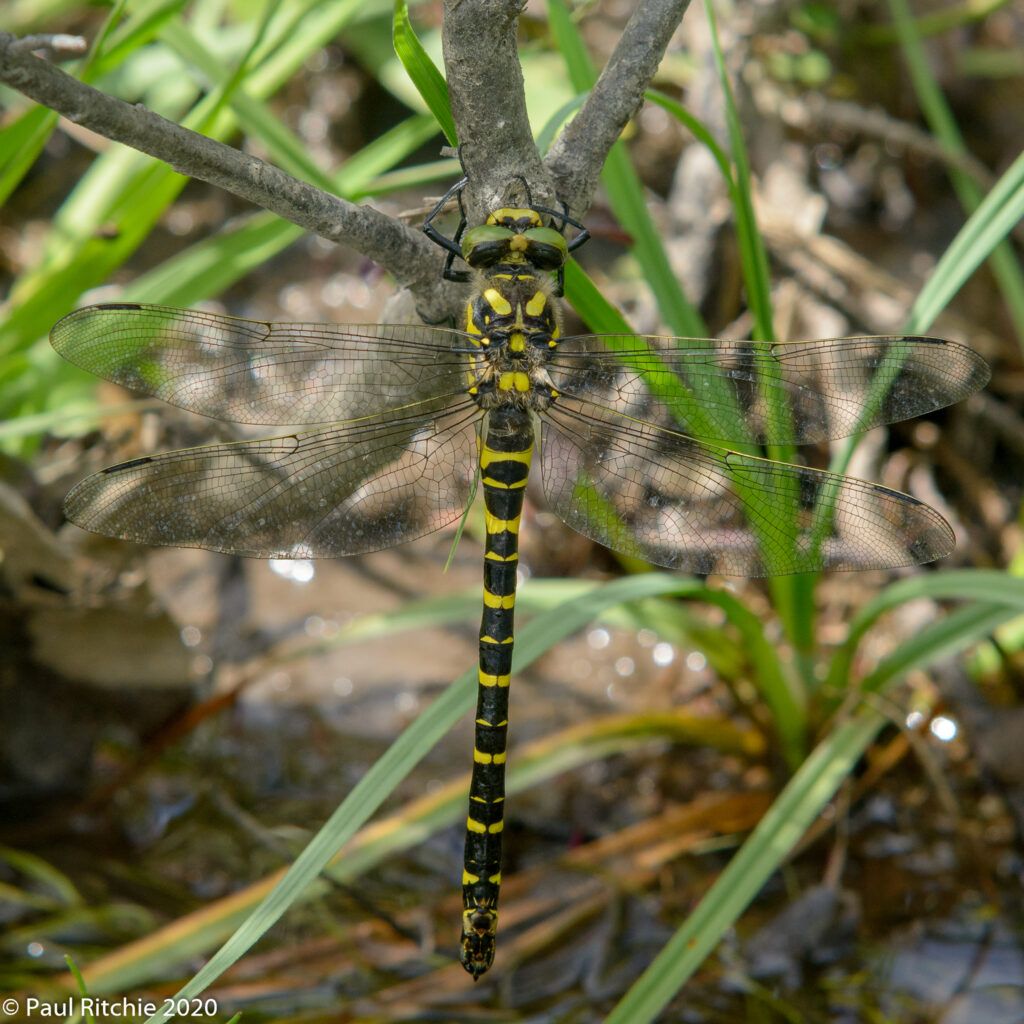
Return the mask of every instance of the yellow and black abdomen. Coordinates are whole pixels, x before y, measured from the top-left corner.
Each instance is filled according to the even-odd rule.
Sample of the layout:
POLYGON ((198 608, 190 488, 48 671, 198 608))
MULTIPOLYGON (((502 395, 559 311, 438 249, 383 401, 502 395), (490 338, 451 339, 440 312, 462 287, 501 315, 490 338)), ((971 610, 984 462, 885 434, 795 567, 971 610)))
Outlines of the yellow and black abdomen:
POLYGON ((481 444, 480 462, 486 521, 483 609, 479 647, 479 679, 473 772, 471 782, 463 881, 464 912, 461 962, 475 978, 486 971, 493 961, 500 881, 509 685, 512 661, 514 608, 518 563, 518 534, 535 434, 530 411, 504 404, 489 411, 481 444))

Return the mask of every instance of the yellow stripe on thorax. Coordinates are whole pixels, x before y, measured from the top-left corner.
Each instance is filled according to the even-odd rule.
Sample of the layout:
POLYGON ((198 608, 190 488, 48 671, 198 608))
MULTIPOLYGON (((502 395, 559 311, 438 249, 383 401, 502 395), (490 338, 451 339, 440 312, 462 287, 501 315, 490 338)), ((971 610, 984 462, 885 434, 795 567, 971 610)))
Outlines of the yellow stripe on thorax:
POLYGON ((512 305, 504 295, 494 287, 483 290, 483 297, 485 300, 498 315, 507 316, 512 312, 512 305))

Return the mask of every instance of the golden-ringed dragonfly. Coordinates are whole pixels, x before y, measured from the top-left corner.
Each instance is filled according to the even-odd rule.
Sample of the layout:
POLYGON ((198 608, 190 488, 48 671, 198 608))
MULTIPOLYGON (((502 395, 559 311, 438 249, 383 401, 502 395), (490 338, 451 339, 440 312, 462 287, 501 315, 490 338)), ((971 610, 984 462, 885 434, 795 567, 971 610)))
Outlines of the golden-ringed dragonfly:
POLYGON ((760 457, 760 446, 824 442, 941 408, 983 388, 990 374, 984 360, 962 345, 925 337, 862 337, 782 344, 626 335, 561 335, 557 295, 570 248, 562 234, 570 220, 542 209, 495 210, 484 224, 449 239, 425 225, 449 252, 448 276, 471 275, 474 285, 459 327, 255 322, 211 313, 132 303, 86 306, 56 324, 50 339, 59 354, 94 374, 190 411, 228 421, 304 428, 272 436, 137 458, 90 476, 72 490, 63 506, 69 519, 89 531, 146 544, 199 547, 238 555, 280 558, 326 558, 374 551, 412 540, 458 521, 479 477, 485 510, 484 584, 474 758, 465 849, 462 963, 476 980, 493 963, 499 892, 508 706, 520 523, 528 474, 536 451, 544 502, 571 527, 617 552, 683 573, 766 576, 834 569, 884 569, 930 562, 953 550, 953 532, 936 510, 909 496, 869 482, 760 457), (451 271, 456 252, 472 270, 451 271))

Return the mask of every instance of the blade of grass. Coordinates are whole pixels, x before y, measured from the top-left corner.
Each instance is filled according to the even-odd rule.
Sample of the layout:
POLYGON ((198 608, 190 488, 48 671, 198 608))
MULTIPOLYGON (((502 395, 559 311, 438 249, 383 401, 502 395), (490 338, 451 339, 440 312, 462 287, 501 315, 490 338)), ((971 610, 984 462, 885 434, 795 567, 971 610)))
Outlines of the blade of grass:
MULTIPOLYGON (((931 69, 916 25, 912 17, 906 0, 888 0, 895 27, 919 102, 933 133, 950 151, 966 154, 967 148, 954 116, 931 69)), ((1019 342, 1024 349, 1024 274, 1009 243, 1002 242, 991 250, 988 260, 1014 324, 1019 342)), ((966 211, 972 214, 982 201, 982 191, 971 177, 950 163, 948 170, 954 189, 966 211)))
POLYGON ((399 59, 417 90, 436 120, 450 145, 458 146, 457 132, 451 112, 447 85, 443 76, 427 53, 416 35, 409 18, 407 4, 402 0, 395 0, 393 26, 393 45, 399 59))
MULTIPOLYGON (((898 581, 890 585, 858 611, 851 622, 846 640, 834 654, 830 664, 826 688, 833 693, 845 693, 858 646, 865 635, 884 613, 910 601, 918 599, 943 600, 961 600, 987 603, 996 599, 1002 606, 1018 608, 1018 613, 1024 613, 1024 580, 999 571, 979 569, 967 569, 922 574, 898 581)), ((840 699, 834 698, 833 707, 840 699)))
POLYGON ((925 331, 980 264, 1024 216, 1024 151, 1001 176, 996 185, 978 206, 942 256, 915 301, 905 329, 909 333, 921 333, 925 331))
MULTIPOLYGON (((752 198, 752 178, 739 115, 718 35, 717 24, 710 0, 703 1, 711 32, 712 48, 724 97, 724 105, 734 172, 734 207, 743 274, 748 300, 755 322, 755 339, 769 343, 775 341, 770 290, 770 275, 766 250, 757 227, 752 198)), ((813 682, 812 657, 816 642, 815 634, 816 606, 815 595, 816 573, 771 578, 768 582, 775 606, 788 636, 798 654, 798 665, 808 686, 813 682)), ((791 528, 791 546, 796 547, 799 520, 798 494, 794 488, 776 488, 778 495, 788 494, 791 500, 780 503, 777 496, 770 508, 759 492, 748 489, 742 495, 745 502, 760 513, 751 517, 753 522, 771 522, 791 528)), ((770 418, 784 422, 790 418, 790 409, 766 394, 765 398, 770 418)), ((792 446, 770 445, 768 449, 769 458, 789 463, 795 455, 792 446)))
MULTIPOLYGON (((239 226, 229 228, 192 246, 126 286, 123 299, 187 306, 222 291, 302 236, 302 229, 269 213, 260 213, 239 226)), ((403 159, 435 134, 436 126, 428 115, 414 115, 371 143, 343 165, 330 181, 331 190, 343 197, 354 201, 370 193, 375 174, 403 159)), ((449 167, 431 166, 431 176, 444 177, 449 167)), ((413 168, 405 172, 414 183, 425 179, 412 177, 413 168)))
MULTIPOLYGON (((47 331, 62 303, 69 306, 84 288, 93 284, 96 259, 104 260, 111 269, 136 247, 145 233, 118 226, 114 240, 96 232, 101 221, 109 224, 110 204, 119 197, 140 215, 151 200, 159 207, 150 218, 161 215, 165 204, 155 185, 134 184, 130 175, 100 181, 102 196, 86 196, 69 202, 69 217, 76 201, 84 219, 76 231, 82 243, 68 255, 69 263, 28 308, 15 309, 2 330, 7 346, 23 346, 27 340, 47 331), (108 252, 114 243, 121 247, 118 253, 108 252)), ((301 236, 301 230, 265 213, 179 254, 135 282, 124 296, 187 306, 223 289, 301 236)), ((436 133, 436 125, 428 115, 415 115, 370 144, 340 168, 336 176, 320 184, 353 200, 370 193, 375 179, 436 133)), ((42 376, 24 375, 3 389, 8 421, 22 412, 32 415, 56 402, 54 380, 81 381, 79 375, 68 376, 66 367, 54 364, 44 340, 30 350, 42 376)), ((321 16, 314 20, 314 43, 320 43, 360 9, 358 4, 333 4, 329 21, 321 16)), ((404 182, 434 180, 446 169, 434 164, 429 171, 403 170, 404 182)), ((261 65, 247 80, 269 90, 278 84, 261 65)), ((241 99, 242 109, 260 117, 263 107, 252 95, 241 99)), ((118 156, 116 149, 108 159, 144 165, 146 159, 126 151, 118 156)), ((292 70, 276 52, 270 54, 278 74, 292 70)), ((164 174, 168 170, 156 165, 143 174, 164 174)), ((57 235, 65 240, 70 232, 62 227, 57 235)), ((141 228, 139 216, 134 217, 130 227, 141 228)))
MULTIPOLYGON (((38 157, 57 124, 58 114, 44 107, 34 106, 0 132, 0 206, 2 206, 38 157)), ((106 62, 111 62, 110 51, 116 47, 125 56, 142 43, 147 20, 143 19, 143 33, 121 34, 119 45, 107 47, 107 40, 114 35, 125 1, 119 0, 111 9, 95 38, 84 61, 79 62, 78 74, 82 81, 92 82, 101 74, 106 62)), ((187 0, 171 0, 179 10, 187 0)), ((168 7, 167 0, 158 0, 161 6, 168 7)))
MULTIPOLYGON (((58 267, 35 268, 18 281, 10 299, 11 313, 0 332, 0 353, 26 346, 44 335, 55 318, 69 309, 80 293, 106 279, 138 246, 186 181, 169 168, 134 154, 133 173, 115 187, 106 181, 105 194, 116 196, 116 202, 100 205, 89 203, 82 207, 92 218, 77 225, 78 244, 64 255, 58 267), (113 232, 100 232, 102 227, 113 227, 113 232)), ((273 27, 260 42, 265 57, 244 79, 249 94, 257 99, 269 94, 291 75, 312 50, 333 38, 361 7, 358 3, 319 4, 314 0, 285 5, 273 27)), ((234 129, 235 118, 223 110, 211 126, 205 122, 220 105, 222 97, 215 93, 207 95, 183 121, 187 126, 203 130, 215 138, 224 138, 234 129)), ((58 230, 54 238, 67 238, 66 230, 58 230)))
POLYGON ((738 111, 718 35, 716 19, 710 0, 703 1, 711 32, 712 48, 724 97, 724 109, 734 172, 735 189, 733 193, 734 207, 744 280, 747 290, 747 300, 754 318, 754 339, 767 342, 775 341, 770 292, 771 285, 767 254, 757 227, 752 198, 752 176, 738 111))
MULTIPOLYGON (((611 149, 602 174, 610 203, 618 219, 632 239, 630 248, 655 296, 662 315, 673 331, 680 336, 701 337, 707 335, 707 328, 701 316, 686 296, 672 268, 647 208, 643 188, 623 144, 618 141, 611 149)), ((573 88, 580 94, 589 90, 596 80, 596 74, 575 24, 562 0, 548 0, 549 24, 566 65, 573 88)), ((567 297, 575 304, 575 297, 567 291, 567 297)))
POLYGON ((931 623, 907 639, 898 649, 861 680, 858 692, 867 694, 882 692, 891 683, 903 677, 914 668, 923 667, 960 653, 965 649, 964 637, 969 638, 972 644, 988 638, 997 627, 1020 614, 1020 609, 1011 604, 981 601, 955 609, 938 622, 931 623))
POLYGON ((38 157, 57 124, 58 115, 45 107, 35 106, 26 111, 0 131, 0 207, 5 203, 38 157))
MULTIPOLYGON (((921 37, 933 36, 947 33, 952 30, 987 18, 993 13, 1010 4, 1013 0, 964 0, 945 9, 922 14, 914 20, 914 30, 921 37)), ((861 25, 854 28, 853 37, 856 43, 862 42, 870 45, 890 45, 898 40, 898 33, 894 25, 861 25)))
POLYGON ((128 20, 120 25, 111 35, 110 45, 102 48, 95 57, 95 71, 97 76, 117 67, 136 50, 156 37, 162 26, 181 13, 186 7, 188 0, 150 0, 145 3, 134 4, 128 20))
MULTIPOLYGON (((588 763, 664 740, 679 744, 710 744, 726 752, 747 758, 760 756, 765 744, 754 730, 738 728, 726 720, 669 713, 610 716, 557 732, 517 750, 507 778, 510 796, 588 763)), ((88 966, 86 973, 89 984, 98 995, 130 991, 167 972, 169 964, 185 962, 203 954, 230 934, 283 876, 285 868, 249 886, 170 923, 146 938, 129 943, 88 966)), ((400 811, 362 828, 322 872, 339 884, 349 884, 384 861, 458 822, 465 814, 469 773, 404 806, 400 811)), ((322 879, 303 890, 296 902, 307 902, 318 897, 325 889, 322 879)))
MULTIPOLYGON (((327 191, 334 191, 330 177, 316 165, 309 155, 306 145, 277 118, 264 103, 255 99, 242 87, 231 93, 230 106, 237 116, 241 129, 249 136, 260 140, 266 145, 270 158, 283 169, 327 191)), ((160 36, 179 56, 198 69, 212 82, 226 89, 239 72, 230 72, 221 58, 212 53, 179 19, 164 26, 160 36)))
MULTIPOLYGON (((933 322, 979 265, 1024 215, 1024 152, 1007 170, 960 230, 940 259, 916 299, 903 329, 908 335, 925 334, 933 322)), ((857 438, 849 438, 839 449, 831 461, 830 470, 839 473, 846 472, 857 438)))

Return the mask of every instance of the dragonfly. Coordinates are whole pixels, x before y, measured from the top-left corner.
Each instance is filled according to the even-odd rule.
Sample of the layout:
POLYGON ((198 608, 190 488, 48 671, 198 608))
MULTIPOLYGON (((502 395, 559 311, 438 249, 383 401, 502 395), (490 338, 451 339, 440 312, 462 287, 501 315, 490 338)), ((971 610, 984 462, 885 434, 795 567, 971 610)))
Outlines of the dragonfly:
POLYGON ((458 326, 271 323, 141 303, 93 305, 74 311, 54 326, 50 341, 61 355, 89 372, 175 406, 221 420, 280 428, 270 436, 139 457, 86 477, 67 495, 66 517, 88 531, 145 544, 192 547, 261 558, 333 558, 390 548, 457 523, 478 484, 485 511, 484 581, 473 761, 464 858, 461 962, 476 980, 493 965, 498 918, 507 734, 520 525, 531 464, 537 461, 544 502, 570 527, 614 551, 679 572, 757 577, 825 570, 887 569, 930 562, 952 551, 954 535, 940 513, 909 495, 859 479, 763 457, 764 446, 815 444, 914 417, 961 400, 987 384, 988 365, 964 345, 929 337, 859 337, 788 343, 624 335, 563 335, 558 299, 563 268, 578 238, 565 242, 566 218, 528 206, 496 209, 483 224, 440 241, 468 266, 473 288, 458 326))

